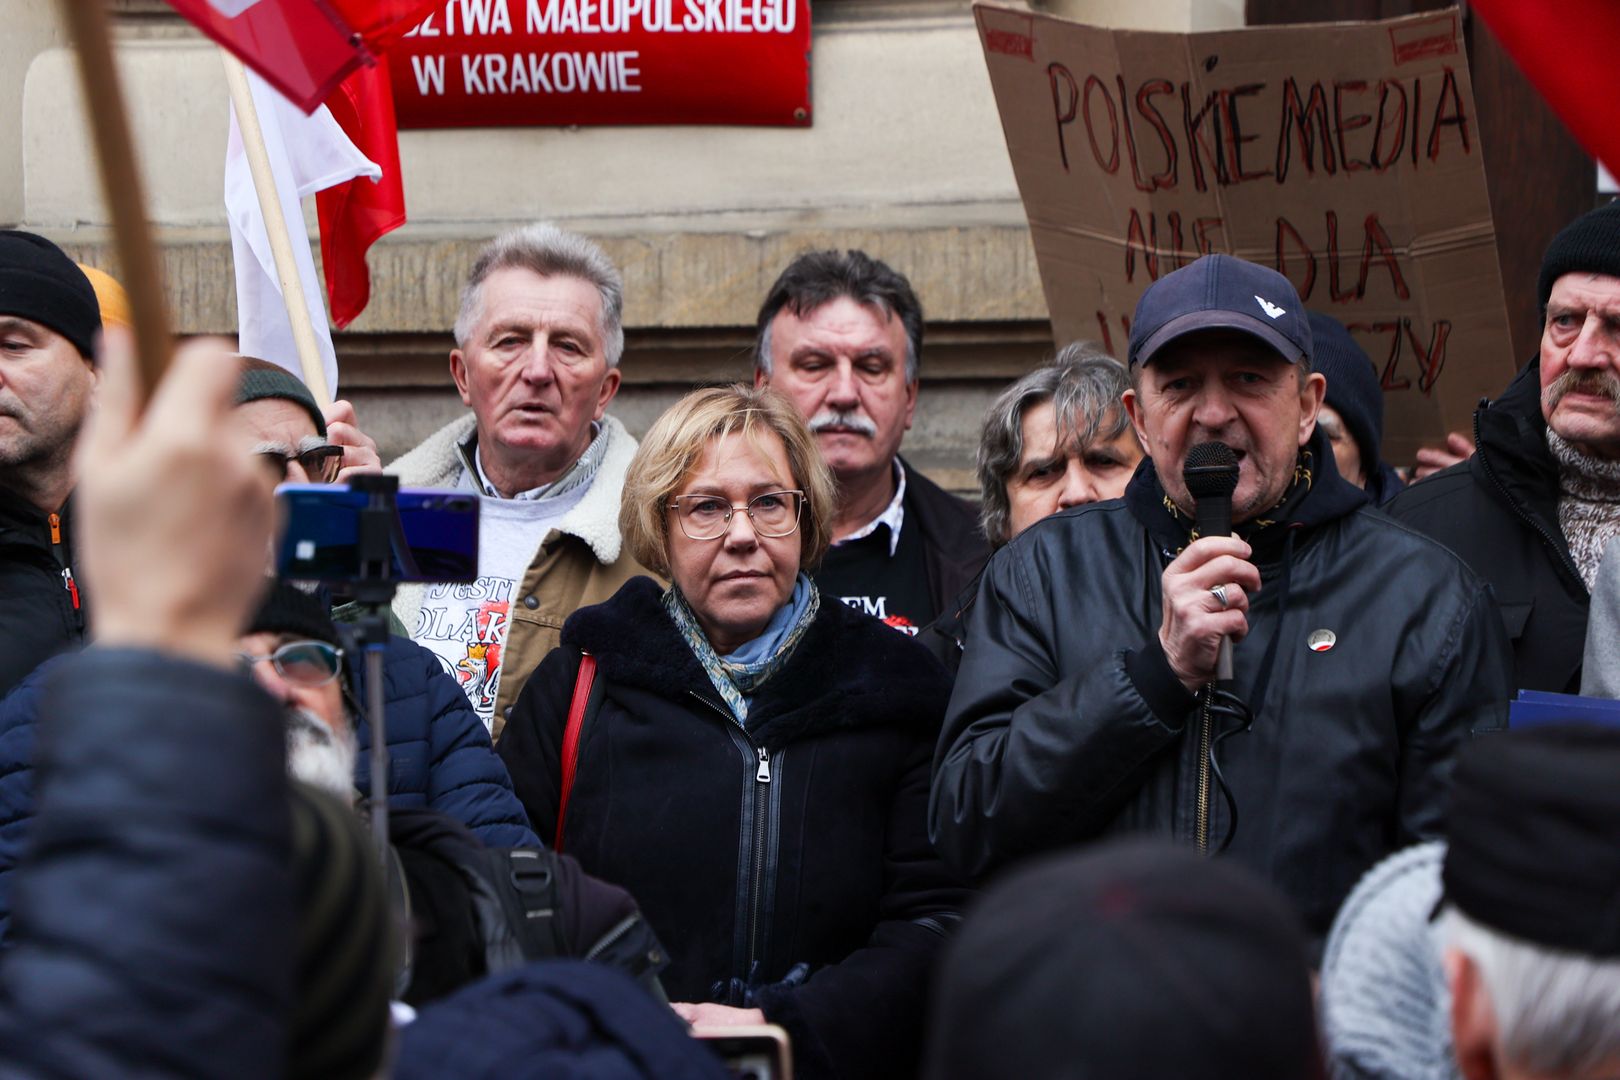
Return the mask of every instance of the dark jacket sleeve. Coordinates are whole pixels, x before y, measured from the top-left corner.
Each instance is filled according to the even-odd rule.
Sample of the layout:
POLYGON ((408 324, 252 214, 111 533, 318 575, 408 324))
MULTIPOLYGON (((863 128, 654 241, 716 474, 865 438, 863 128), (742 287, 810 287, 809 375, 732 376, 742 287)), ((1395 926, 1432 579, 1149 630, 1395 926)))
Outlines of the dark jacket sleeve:
POLYGON ((11 893, 15 870, 20 862, 33 826, 35 813, 34 790, 34 771, 41 686, 52 670, 69 659, 64 656, 49 660, 31 673, 0 701, 0 949, 11 945, 11 893))
POLYGON ((561 767, 561 746, 581 653, 570 646, 560 646, 549 653, 525 684, 504 729, 498 751, 511 776, 516 795, 531 824, 547 846, 553 845, 556 834, 561 767))
POLYGON ((903 766, 886 825, 886 887, 878 922, 866 944, 838 963, 816 971, 801 985, 775 984, 754 994, 768 1021, 788 1030, 804 1077, 883 1078, 916 1074, 927 1010, 927 994, 935 957, 958 922, 969 892, 943 865, 928 839, 926 826, 930 747, 921 741, 903 766))
MULTIPOLYGON (((492 847, 539 846, 515 795, 507 769, 495 752, 486 728, 454 679, 445 673, 433 653, 408 639, 392 637, 385 656, 390 731, 388 737, 396 774, 389 787, 395 793, 404 785, 420 789, 422 802, 401 799, 403 806, 418 805, 443 813, 465 825, 481 842, 492 847)), ((363 756, 357 763, 357 782, 369 782, 369 764, 363 756)), ((361 741, 369 746, 368 734, 361 741)))
POLYGON ((275 704, 242 676, 145 652, 93 650, 63 666, 45 686, 37 768, 38 804, 30 856, 15 876, 15 944, 0 966, 0 1073, 46 1076, 280 1077, 284 1071, 293 970, 294 918, 283 722, 275 704))
POLYGON ((1033 544, 1015 543, 997 553, 983 576, 978 597, 968 617, 967 642, 936 756, 929 818, 931 836, 950 866, 975 879, 1016 856, 1096 835, 1143 782, 1155 757, 1177 743, 1196 699, 1176 680, 1155 638, 1120 651, 1086 670, 1067 670, 1053 651, 1057 613, 1049 591, 1037 587, 1028 561, 1033 544))
POLYGON ((1455 755, 1472 734, 1487 734, 1505 729, 1513 663, 1504 625, 1490 589, 1465 572, 1468 585, 1451 592, 1462 599, 1447 612, 1438 613, 1424 630, 1435 638, 1434 643, 1412 642, 1403 647, 1403 655, 1413 658, 1434 657, 1405 684, 1416 686, 1420 699, 1403 705, 1401 715, 1409 717, 1402 733, 1396 847, 1443 837, 1444 808, 1455 755))

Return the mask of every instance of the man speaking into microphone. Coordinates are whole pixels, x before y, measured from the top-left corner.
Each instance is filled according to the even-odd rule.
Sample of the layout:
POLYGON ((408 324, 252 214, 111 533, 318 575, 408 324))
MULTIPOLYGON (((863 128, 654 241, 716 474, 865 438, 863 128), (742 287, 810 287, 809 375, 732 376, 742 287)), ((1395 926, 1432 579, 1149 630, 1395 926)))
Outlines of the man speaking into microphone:
POLYGON ((1226 255, 1208 255, 1160 279, 1143 294, 1132 321, 1125 407, 1146 455, 1121 500, 1091 504, 1044 518, 998 552, 983 575, 936 760, 929 819, 935 844, 958 869, 975 877, 1037 852, 1118 833, 1153 833, 1237 859, 1276 883, 1319 937, 1360 873, 1397 848, 1437 833, 1451 758, 1468 735, 1504 725, 1512 659, 1490 591, 1451 552, 1384 517, 1336 471, 1332 450, 1316 424, 1327 384, 1311 367, 1312 338, 1304 307, 1285 276, 1226 255), (1194 493, 1230 502, 1231 535, 1204 535, 1222 508, 1200 504, 1194 493), (1232 678, 1217 678, 1223 640, 1230 643, 1232 678))

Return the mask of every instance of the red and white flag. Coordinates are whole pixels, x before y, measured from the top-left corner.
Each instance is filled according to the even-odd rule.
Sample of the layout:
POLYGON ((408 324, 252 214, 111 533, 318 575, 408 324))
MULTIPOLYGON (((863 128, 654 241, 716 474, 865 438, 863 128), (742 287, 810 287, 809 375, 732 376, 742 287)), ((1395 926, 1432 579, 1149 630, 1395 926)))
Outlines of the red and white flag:
POLYGON ((424 18, 437 0, 168 0, 170 6, 309 114, 330 97, 342 81, 360 67, 374 65, 382 52, 424 18))
POLYGON ((346 78, 326 104, 333 117, 359 152, 381 169, 381 177, 373 180, 356 179, 321 190, 317 196, 322 258, 333 323, 340 329, 347 326, 367 307, 371 288, 366 253, 377 239, 404 224, 406 219, 397 132, 390 76, 384 64, 362 67, 346 78))

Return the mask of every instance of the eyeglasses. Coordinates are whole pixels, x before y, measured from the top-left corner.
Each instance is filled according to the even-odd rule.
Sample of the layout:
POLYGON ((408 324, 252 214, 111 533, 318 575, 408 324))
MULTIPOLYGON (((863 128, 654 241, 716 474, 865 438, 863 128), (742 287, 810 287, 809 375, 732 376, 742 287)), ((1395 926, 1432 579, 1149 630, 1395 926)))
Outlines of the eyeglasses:
POLYGON ((285 481, 291 461, 296 460, 313 483, 334 483, 341 469, 344 451, 341 445, 322 444, 291 455, 274 450, 262 450, 257 454, 276 473, 278 482, 285 481))
POLYGON ((713 540, 722 537, 729 529, 734 513, 739 510, 745 511, 756 533, 763 537, 776 538, 790 535, 797 531, 804 497, 803 490, 782 490, 759 495, 750 500, 745 507, 738 507, 723 499, 707 495, 677 495, 667 508, 675 510, 683 533, 692 540, 713 540))
POLYGON ((341 674, 343 651, 329 643, 312 640, 287 642, 269 654, 256 656, 238 652, 238 658, 248 669, 268 659, 277 673, 290 684, 313 688, 325 685, 341 674))

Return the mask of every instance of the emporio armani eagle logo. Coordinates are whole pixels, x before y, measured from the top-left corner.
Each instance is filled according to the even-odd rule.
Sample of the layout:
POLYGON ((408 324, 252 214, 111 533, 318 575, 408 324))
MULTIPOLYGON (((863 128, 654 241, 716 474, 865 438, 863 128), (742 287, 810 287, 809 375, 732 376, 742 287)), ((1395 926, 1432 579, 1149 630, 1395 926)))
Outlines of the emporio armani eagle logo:
POLYGON ((1274 320, 1286 313, 1284 309, 1255 294, 1255 298, 1267 316, 1274 320))

